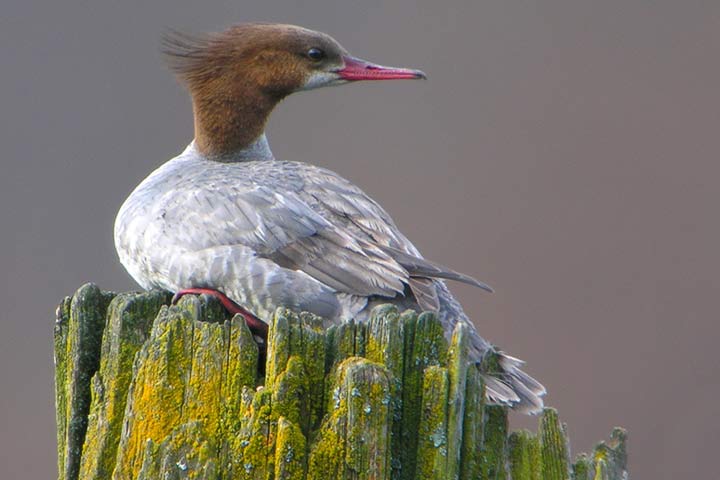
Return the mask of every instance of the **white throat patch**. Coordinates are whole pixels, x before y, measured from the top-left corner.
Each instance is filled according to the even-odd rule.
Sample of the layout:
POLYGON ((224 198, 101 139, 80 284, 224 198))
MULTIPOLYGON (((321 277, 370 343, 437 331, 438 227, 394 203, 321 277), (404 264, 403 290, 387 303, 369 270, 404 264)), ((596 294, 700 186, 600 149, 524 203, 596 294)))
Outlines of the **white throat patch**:
POLYGON ((318 71, 311 74, 303 86, 298 89, 298 91, 310 90, 327 86, 336 86, 347 82, 340 78, 338 74, 333 72, 318 71))

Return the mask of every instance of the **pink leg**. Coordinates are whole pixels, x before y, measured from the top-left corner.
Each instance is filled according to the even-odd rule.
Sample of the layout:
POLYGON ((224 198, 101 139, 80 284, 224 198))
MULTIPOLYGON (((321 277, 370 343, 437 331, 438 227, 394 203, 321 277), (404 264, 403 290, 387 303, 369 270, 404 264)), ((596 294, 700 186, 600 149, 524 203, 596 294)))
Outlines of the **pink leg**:
POLYGON ((187 289, 182 289, 173 296, 172 303, 175 304, 179 301, 181 297, 187 294, 206 294, 217 298, 231 315, 239 314, 244 317, 248 326, 254 334, 260 337, 264 340, 267 340, 268 330, 268 325, 248 311, 229 298, 221 292, 217 290, 206 288, 189 288, 187 289))

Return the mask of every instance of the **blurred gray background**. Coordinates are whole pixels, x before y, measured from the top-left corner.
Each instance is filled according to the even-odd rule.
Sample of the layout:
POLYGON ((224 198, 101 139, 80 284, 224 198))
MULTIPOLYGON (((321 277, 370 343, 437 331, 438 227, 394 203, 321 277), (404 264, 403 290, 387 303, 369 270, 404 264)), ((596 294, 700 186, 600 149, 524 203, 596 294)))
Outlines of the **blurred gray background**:
MULTIPOLYGON (((568 425, 574 453, 589 449, 617 424, 629 428, 631 472, 635 478, 709 478, 715 476, 720 425, 718 337, 719 255, 720 2, 714 1, 547 0, 543 2, 494 0, 300 2, 80 1, 48 2, 6 0, 0 13, 0 159, 0 272, 0 478, 52 479, 56 473, 52 367, 52 336, 55 304, 87 280, 120 292, 137 288, 116 259, 111 226, 121 202, 142 177, 184 148, 192 136, 190 105, 185 93, 162 65, 158 37, 166 26, 201 32, 252 19, 295 23, 330 33, 354 54, 381 63, 422 68, 430 81, 361 84, 300 94, 281 104, 272 119, 268 134, 277 158, 312 162, 337 170, 379 200, 427 257, 474 275, 496 287, 495 295, 452 284, 483 336, 528 362, 528 370, 548 387, 547 403, 558 408, 568 425)), ((532 426, 536 421, 513 417, 515 426, 532 426)))

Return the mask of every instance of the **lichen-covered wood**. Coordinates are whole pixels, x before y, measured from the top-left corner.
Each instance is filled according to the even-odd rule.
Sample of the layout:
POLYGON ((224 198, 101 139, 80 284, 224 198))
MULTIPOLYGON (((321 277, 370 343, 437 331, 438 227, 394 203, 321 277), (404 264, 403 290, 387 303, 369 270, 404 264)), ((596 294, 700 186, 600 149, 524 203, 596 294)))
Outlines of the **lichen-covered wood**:
POLYGON ((241 316, 229 319, 214 298, 186 296, 175 306, 169 306, 169 294, 157 291, 114 295, 88 283, 59 305, 55 330, 56 398, 59 479, 128 479, 456 479, 579 479, 626 479, 625 431, 616 428, 609 442, 599 444, 592 455, 580 455, 574 464, 570 461, 566 431, 555 410, 547 408, 540 417, 538 435, 525 431, 508 434, 507 409, 485 404, 481 375, 467 360, 467 331, 459 325, 448 344, 433 314, 400 313, 392 306, 378 307, 367 324, 352 322, 324 331, 320 318, 279 309, 271 321, 265 365, 256 341, 241 316))

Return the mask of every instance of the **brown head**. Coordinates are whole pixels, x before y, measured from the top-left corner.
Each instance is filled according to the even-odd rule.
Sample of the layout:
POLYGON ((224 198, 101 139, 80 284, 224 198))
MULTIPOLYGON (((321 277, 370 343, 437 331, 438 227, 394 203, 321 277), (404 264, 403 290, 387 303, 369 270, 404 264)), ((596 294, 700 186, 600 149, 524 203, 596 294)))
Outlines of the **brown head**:
POLYGON ((293 92, 363 80, 415 79, 426 77, 421 71, 401 68, 384 67, 352 57, 344 48, 328 35, 292 25, 254 23, 234 26, 221 33, 198 37, 193 37, 178 33, 168 34, 163 41, 172 68, 189 90, 192 98, 195 120, 195 141, 200 152, 209 156, 219 156, 240 151, 249 146, 263 134, 268 116, 278 102, 293 92))

